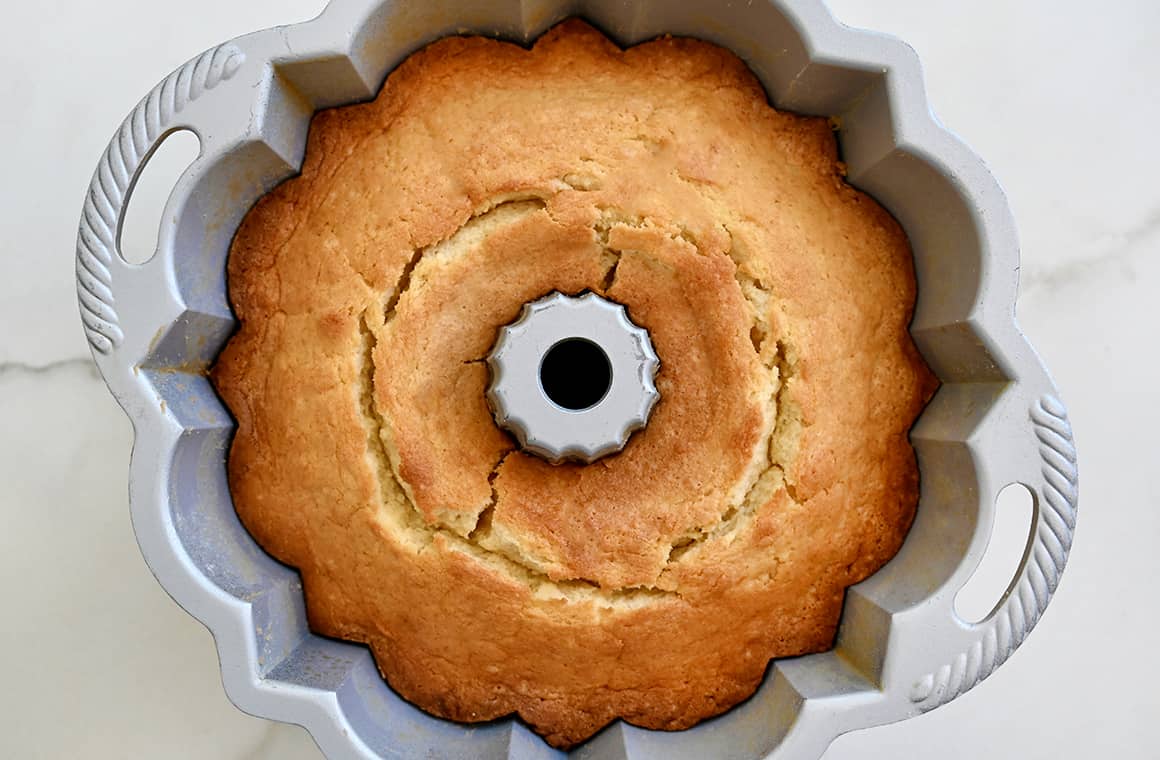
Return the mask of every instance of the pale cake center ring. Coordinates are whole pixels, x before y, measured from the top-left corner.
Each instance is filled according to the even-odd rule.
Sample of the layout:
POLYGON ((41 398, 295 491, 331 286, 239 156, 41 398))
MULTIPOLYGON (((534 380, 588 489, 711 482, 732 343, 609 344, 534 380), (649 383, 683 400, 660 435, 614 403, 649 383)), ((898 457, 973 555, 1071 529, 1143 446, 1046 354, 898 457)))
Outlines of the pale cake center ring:
POLYGON ((525 305, 518 320, 502 328, 487 361, 492 376, 486 395, 497 423, 517 439, 524 450, 554 463, 571 460, 589 463, 623 449, 632 433, 644 427, 659 397, 654 380, 660 364, 647 331, 631 322, 623 306, 591 293, 572 298, 557 292, 525 305))

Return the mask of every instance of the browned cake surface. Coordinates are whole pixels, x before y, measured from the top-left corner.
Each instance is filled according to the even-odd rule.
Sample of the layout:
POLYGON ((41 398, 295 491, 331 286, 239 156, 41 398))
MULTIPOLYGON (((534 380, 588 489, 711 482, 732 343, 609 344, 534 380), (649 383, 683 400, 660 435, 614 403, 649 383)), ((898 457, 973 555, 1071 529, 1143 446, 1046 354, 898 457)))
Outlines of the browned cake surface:
POLYGON ((935 385, 906 333, 915 294, 908 240, 887 212, 845 183, 827 121, 775 112, 751 72, 732 54, 705 43, 670 38, 622 51, 583 23, 569 22, 550 32, 530 50, 480 38, 442 40, 402 63, 373 103, 318 113, 311 128, 303 172, 262 199, 239 228, 229 263, 230 292, 241 326, 214 368, 213 380, 239 423, 229 462, 231 490, 241 519, 266 550, 302 571, 311 627, 322 634, 367 642, 390 685, 424 710, 459 721, 480 721, 517 713, 557 747, 581 742, 617 716, 649 728, 679 729, 725 710, 753 693, 770 659, 830 648, 845 588, 872 573, 896 552, 910 524, 917 499, 917 469, 906 433, 935 385), (648 329, 663 366, 656 381, 662 397, 648 426, 621 453, 589 465, 553 466, 515 450, 485 407, 486 357, 500 327, 515 319, 524 303, 556 290, 572 294, 588 289, 626 305, 633 320, 648 329))

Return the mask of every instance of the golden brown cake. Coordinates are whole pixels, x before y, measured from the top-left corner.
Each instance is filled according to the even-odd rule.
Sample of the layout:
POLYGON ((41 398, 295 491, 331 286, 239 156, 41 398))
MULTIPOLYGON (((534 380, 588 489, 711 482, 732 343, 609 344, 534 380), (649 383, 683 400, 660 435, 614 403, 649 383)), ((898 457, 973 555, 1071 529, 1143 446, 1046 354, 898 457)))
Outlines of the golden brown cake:
POLYGON ((736 56, 707 43, 667 38, 622 51, 589 26, 568 21, 530 49, 483 38, 443 39, 403 62, 372 103, 321 112, 313 119, 302 173, 263 197, 240 226, 229 259, 229 289, 240 326, 213 370, 213 381, 239 423, 228 462, 232 494, 241 520, 264 548, 302 573, 310 626, 320 634, 368 643, 390 686, 426 711, 458 721, 482 721, 517 713, 556 747, 574 746, 617 717, 648 728, 680 729, 728 709, 754 692, 772 658, 826 650, 833 642, 845 588, 874 572, 898 550, 916 509, 918 468, 906 434, 935 385, 906 332, 915 297, 912 257, 900 226, 871 199, 846 184, 829 123, 772 110, 759 83, 736 56), (553 292, 594 291, 626 306, 633 321, 647 329, 661 361, 659 405, 622 452, 588 465, 553 465, 522 452, 495 424, 486 403, 487 356, 500 328, 517 318, 523 304, 553 292))

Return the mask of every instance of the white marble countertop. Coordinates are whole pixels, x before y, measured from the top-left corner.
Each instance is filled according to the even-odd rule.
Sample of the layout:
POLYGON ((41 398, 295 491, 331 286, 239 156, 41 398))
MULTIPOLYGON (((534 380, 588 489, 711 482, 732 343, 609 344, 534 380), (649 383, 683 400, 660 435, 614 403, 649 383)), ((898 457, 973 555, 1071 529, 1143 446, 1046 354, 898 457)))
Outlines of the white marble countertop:
MULTIPOLYGON (((963 698, 922 718, 841 738, 825 758, 1157 758, 1150 731, 1160 712, 1160 661, 1151 645, 1160 622, 1152 557, 1160 542, 1160 487, 1153 478, 1160 425, 1160 255, 1160 153, 1150 144, 1160 113, 1154 82, 1160 73, 1160 5, 1150 0, 1107 0, 1096 7, 1078 0, 828 0, 840 20, 898 35, 915 47, 925 64, 931 102, 942 119, 985 157, 1010 196, 1023 241, 1020 323, 1051 367, 1071 411, 1082 463, 1080 524, 1070 566, 1043 623, 1006 666, 963 698)), ((7 685, 0 697, 0 758, 319 758, 305 731, 248 717, 231 706, 221 688, 211 636, 173 603, 151 577, 134 544, 125 499, 131 428, 90 366, 73 299, 73 252, 80 202, 100 152, 125 113, 162 75, 213 43, 254 29, 306 19, 321 9, 321 0, 206 0, 165 4, 165 23, 156 22, 159 4, 142 0, 60 1, 7 6, 0 30, 0 143, 7 147, 0 191, 0 250, 6 275, 0 283, 0 572, 5 588, 0 664, 7 685)))

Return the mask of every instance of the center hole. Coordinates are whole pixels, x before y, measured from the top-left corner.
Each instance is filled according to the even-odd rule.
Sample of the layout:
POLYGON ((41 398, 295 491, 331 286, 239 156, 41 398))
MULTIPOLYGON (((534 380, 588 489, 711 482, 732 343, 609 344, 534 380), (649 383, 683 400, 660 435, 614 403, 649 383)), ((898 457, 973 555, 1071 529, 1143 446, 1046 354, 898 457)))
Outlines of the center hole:
POLYGON ((540 383, 548 398, 557 405, 567 410, 576 411, 588 409, 599 403, 607 393, 611 385, 612 377, 611 365, 605 352, 594 342, 580 338, 572 338, 558 342, 545 354, 540 367, 540 383))

